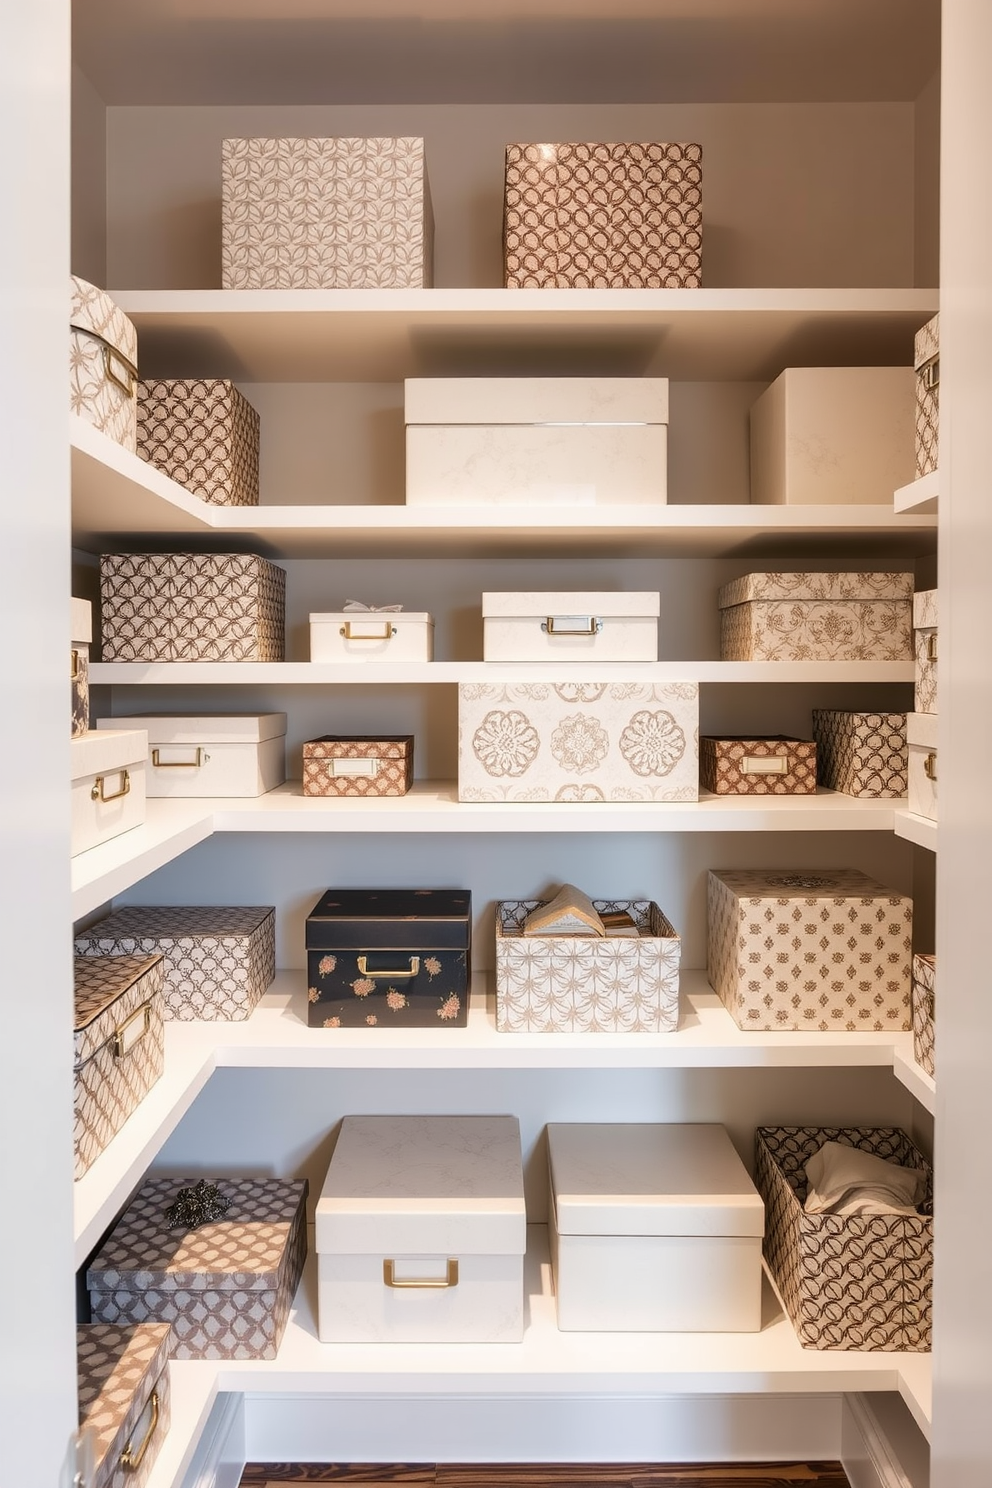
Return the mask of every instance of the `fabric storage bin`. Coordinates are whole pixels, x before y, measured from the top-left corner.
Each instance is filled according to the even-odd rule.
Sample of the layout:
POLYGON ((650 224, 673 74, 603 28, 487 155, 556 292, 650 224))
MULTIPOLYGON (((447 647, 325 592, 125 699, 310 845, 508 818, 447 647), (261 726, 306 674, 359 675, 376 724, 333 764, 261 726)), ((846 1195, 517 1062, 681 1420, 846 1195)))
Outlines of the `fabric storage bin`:
POLYGON ((75 957, 74 966, 74 1178, 80 1178, 110 1142, 162 1074, 164 1062, 164 1038, 162 1006, 164 971, 162 956, 75 957))
POLYGON ((518 1342, 523 1337, 526 1224, 519 1124, 514 1116, 347 1116, 343 1120, 316 1210, 316 1247, 318 1259, 318 1336, 322 1342, 518 1342))
POLYGON ((248 1018, 275 974, 275 913, 273 907, 214 906, 128 906, 118 909, 75 937, 75 951, 82 956, 162 955, 164 959, 163 1017, 167 1020, 241 1021, 248 1018))
POLYGON ((578 680, 566 683, 459 684, 459 755, 458 796, 461 801, 560 801, 565 803, 619 801, 694 801, 698 799, 698 686, 694 683, 644 683, 578 680))
POLYGON ((914 1059, 932 1079, 935 1072, 935 1019, 936 965, 934 954, 918 954, 913 956, 912 1015, 914 1059))
POLYGON ((467 1024, 471 961, 472 912, 470 891, 364 889, 327 889, 312 909, 306 920, 309 1027, 463 1027, 467 1024))
POLYGON ((910 573, 748 573, 720 589, 721 660, 848 661, 871 660, 900 661, 912 659, 912 607, 913 579, 910 573))
POLYGON ((905 713, 864 713, 841 710, 813 709, 812 727, 818 750, 818 780, 823 787, 853 796, 880 799, 905 797, 907 790, 908 756, 905 713))
POLYGON ((914 341, 914 365, 916 388, 915 451, 916 459, 916 477, 920 478, 937 470, 939 450, 939 316, 935 316, 916 333, 914 341))
POLYGON ((94 730, 70 741, 71 812, 70 853, 74 856, 143 824, 145 817, 147 734, 142 730, 94 730))
POLYGON ((92 606, 87 600, 71 598, 71 639, 70 662, 71 698, 71 739, 81 738, 89 729, 89 649, 92 642, 92 606))
POLYGON ((137 337, 134 325, 105 292, 77 276, 70 276, 70 335, 69 360, 70 410, 92 424, 102 433, 133 452, 136 448, 137 337))
POLYGON ((925 1171, 930 1189, 930 1167, 905 1134, 897 1129, 789 1127, 762 1127, 757 1130, 755 1180, 766 1206, 765 1258, 780 1297, 803 1348, 924 1352, 930 1349, 933 1221, 929 1213, 851 1216, 806 1213, 803 1207, 808 1189, 803 1165, 827 1140, 844 1143, 905 1166, 925 1171))
POLYGON ((701 284, 702 215, 702 151, 699 143, 514 143, 506 146, 503 230, 505 286, 511 288, 698 288, 701 284))
POLYGON ((245 138, 222 141, 222 283, 223 289, 420 288, 432 285, 433 221, 423 138, 245 138))
POLYGON ((217 715, 146 715, 98 720, 97 729, 111 728, 125 721, 148 731, 147 796, 158 798, 248 798, 260 796, 284 782, 286 717, 284 713, 217 715))
POLYGON ((908 806, 910 811, 934 821, 938 818, 937 714, 931 713, 908 713, 906 717, 906 736, 908 752, 908 806))
POLYGON ((938 590, 934 589, 915 593, 913 599, 913 613, 915 664, 914 706, 917 713, 937 713, 938 590))
POLYGON ((165 473, 192 494, 209 503, 227 506, 257 506, 259 498, 259 416, 232 381, 222 379, 141 381, 138 386, 137 413, 137 453, 165 473))
POLYGON ((496 904, 496 1028, 505 1032, 672 1032, 678 1027, 680 938, 657 904, 649 900, 592 901, 598 913, 627 913, 636 927, 624 936, 523 935, 525 918, 543 901, 503 901, 496 904))
POLYGON ((570 507, 604 504, 665 504, 667 497, 668 380, 647 378, 472 378, 408 379, 404 385, 406 437, 406 501, 408 505, 489 505, 550 504, 570 507))
POLYGON ((736 870, 710 871, 707 876, 707 975, 738 1026, 745 1031, 798 1031, 847 1032, 909 1029, 912 943, 912 901, 856 870, 736 870))
POLYGON ((483 632, 483 656, 485 661, 657 661, 660 596, 657 592, 485 592, 482 596, 483 632))
POLYGON ((858 504, 891 505, 894 490, 914 479, 914 373, 909 366, 874 367, 795 367, 784 370, 750 408, 750 458, 751 502, 765 504, 858 504))
POLYGON ((348 662, 374 664, 378 663, 429 662, 433 660, 434 620, 428 612, 405 612, 398 608, 368 609, 363 608, 310 614, 310 661, 317 663, 348 662))
POLYGON ((96 1323, 77 1327, 77 1379, 80 1434, 88 1433, 92 1442, 93 1464, 92 1488, 143 1488, 170 1427, 171 1403, 169 1369, 172 1330, 166 1323, 146 1323, 132 1328, 96 1323))
POLYGON ((550 1181, 549 1234, 559 1330, 568 1331, 754 1332, 761 1327, 761 1254, 764 1219, 763 1203, 727 1133, 719 1124, 550 1124, 546 1127, 550 1181))
POLYGON ((90 1263, 86 1280, 93 1319, 117 1325, 156 1321, 170 1324, 174 1359, 275 1359, 307 1253, 305 1206, 308 1182, 266 1177, 221 1177, 208 1180, 230 1204, 223 1216, 186 1232, 168 1226, 166 1213, 182 1188, 194 1186, 198 1179, 167 1178, 146 1179, 90 1263))
POLYGON ((303 795, 309 797, 404 796, 413 784, 414 735, 374 737, 326 735, 303 744, 303 795))
POLYGON ((100 562, 102 641, 102 660, 107 661, 283 661, 285 645, 285 570, 255 554, 131 553, 102 555, 100 562))
POLYGON ((700 736, 700 786, 718 795, 791 795, 816 793, 816 743, 812 741, 783 736, 766 736, 761 738, 700 736))

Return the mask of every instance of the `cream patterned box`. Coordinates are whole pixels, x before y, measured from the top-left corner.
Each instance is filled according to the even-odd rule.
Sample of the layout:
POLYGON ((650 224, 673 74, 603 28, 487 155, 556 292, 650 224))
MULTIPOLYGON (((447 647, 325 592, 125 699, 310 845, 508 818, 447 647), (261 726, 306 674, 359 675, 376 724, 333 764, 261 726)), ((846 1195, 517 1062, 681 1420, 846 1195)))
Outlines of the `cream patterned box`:
POLYGON ((170 1426, 171 1405, 169 1366, 172 1336, 167 1323, 145 1323, 135 1327, 93 1322, 76 1328, 79 1425, 92 1442, 93 1460, 92 1488, 144 1488, 170 1426))
POLYGON ((916 419, 915 434, 917 479, 938 469, 939 443, 939 316, 935 316, 916 333, 914 344, 914 366, 916 377, 916 419))
POLYGON ((908 776, 907 717, 906 713, 878 713, 815 709, 812 713, 812 728, 816 742, 818 782, 822 787, 856 797, 879 799, 901 798, 907 795, 908 776))
POLYGON ((908 803, 909 811, 933 821, 938 820, 938 715, 931 713, 908 713, 906 717, 906 732, 908 763, 908 803))
POLYGON ((917 953, 913 959, 912 1009, 914 1057, 927 1074, 933 1077, 935 1072, 935 1007, 936 985, 936 959, 934 955, 917 953))
POLYGON ((745 575, 720 588, 718 602, 721 613, 721 660, 748 661, 868 660, 899 661, 912 659, 912 613, 913 575, 899 572, 764 572, 745 575))
POLYGON ((137 337, 134 326, 105 291, 73 275, 70 281, 70 349, 69 356, 70 410, 90 422, 101 432, 134 453, 136 444, 137 337))
POLYGON ((915 667, 914 707, 917 713, 937 713, 938 605, 938 590, 932 589, 915 593, 913 599, 913 612, 915 667))
POLYGON ((71 697, 71 739, 81 738, 89 729, 89 653, 92 640, 92 605, 87 601, 73 597, 71 601, 71 640, 70 663, 71 697))
POLYGON ((283 661, 285 649, 285 570, 255 554, 129 553, 100 556, 102 661, 283 661))
POLYGON ((138 386, 137 425, 137 453, 194 495, 211 504, 231 506, 258 505, 259 495, 259 416, 232 381, 221 379, 141 381, 138 386))

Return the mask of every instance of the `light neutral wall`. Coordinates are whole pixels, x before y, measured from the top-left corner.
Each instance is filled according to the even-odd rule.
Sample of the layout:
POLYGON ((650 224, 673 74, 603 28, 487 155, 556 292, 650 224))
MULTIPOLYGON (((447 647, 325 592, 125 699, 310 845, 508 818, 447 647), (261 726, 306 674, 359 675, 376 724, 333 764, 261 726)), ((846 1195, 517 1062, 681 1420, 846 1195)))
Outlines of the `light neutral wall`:
POLYGON ((940 171, 940 73, 936 71, 916 100, 915 110, 916 192, 915 215, 915 285, 928 288, 939 283, 940 214, 939 209, 940 171))
POLYGON ((75 64, 72 69, 71 96, 72 141, 71 146, 71 271, 101 287, 107 284, 107 112, 105 104, 80 68, 75 64))

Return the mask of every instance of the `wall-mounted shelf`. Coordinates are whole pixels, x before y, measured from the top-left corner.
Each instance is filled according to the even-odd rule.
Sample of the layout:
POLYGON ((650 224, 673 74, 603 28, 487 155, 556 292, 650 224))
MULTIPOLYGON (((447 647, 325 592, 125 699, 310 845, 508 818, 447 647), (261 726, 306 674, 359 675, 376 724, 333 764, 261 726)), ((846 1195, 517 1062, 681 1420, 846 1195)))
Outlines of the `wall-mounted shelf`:
POLYGON ((930 851, 937 853, 938 834, 937 823, 931 819, 923 817, 907 809, 900 803, 894 813, 894 830, 896 835, 930 851))
POLYGON ((896 514, 911 515, 936 515, 938 511, 938 497, 940 481, 940 471, 936 470, 894 491, 893 507, 896 514))

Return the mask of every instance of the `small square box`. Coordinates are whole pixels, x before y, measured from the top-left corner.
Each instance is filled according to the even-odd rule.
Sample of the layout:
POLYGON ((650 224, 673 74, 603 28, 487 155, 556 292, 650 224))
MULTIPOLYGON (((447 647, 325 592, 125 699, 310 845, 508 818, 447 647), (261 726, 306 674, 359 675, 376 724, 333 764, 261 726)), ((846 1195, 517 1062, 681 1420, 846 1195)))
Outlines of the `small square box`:
POLYGON ((92 641, 92 605, 87 601, 73 597, 71 601, 71 642, 70 665, 71 693, 71 737, 75 739, 83 736, 89 729, 89 652, 92 641))
POLYGON ((913 599, 913 616, 915 659, 915 680, 914 705, 916 713, 937 713, 938 599, 938 591, 934 589, 915 593, 913 599))
POLYGON ((907 795, 908 776, 907 715, 903 713, 866 713, 837 710, 813 709, 812 727, 818 750, 818 780, 823 787, 857 797, 878 799, 901 798, 907 795))
POLYGON ((939 316, 935 316, 916 333, 914 344, 914 367, 916 382, 916 410, 915 433, 916 477, 920 478, 938 469, 939 451, 939 316))
POLYGON ((913 960, 912 1009, 914 1056, 917 1062, 932 1079, 935 1073, 935 1007, 936 985, 936 957, 931 954, 915 954, 913 960))
POLYGON ((594 661, 657 661, 660 596, 657 592, 544 592, 484 592, 482 596, 483 632, 484 661, 594 661))
POLYGON ((937 715, 933 713, 908 713, 906 717, 906 732, 908 756, 908 806, 910 811, 933 821, 938 819, 938 733, 937 715))
POLYGON ((700 736, 700 785, 717 795, 790 795, 813 794, 816 790, 816 742, 783 736, 768 736, 760 738, 700 736))
POLYGON ((77 1371, 80 1432, 89 1434, 93 1452, 93 1488, 143 1488, 170 1427, 171 1402, 169 1368, 171 1329, 167 1323, 145 1323, 133 1328, 96 1323, 77 1327, 77 1371))
POLYGON ((413 782, 414 735, 369 737, 346 735, 326 735, 303 744, 303 795, 309 797, 395 797, 407 794, 413 782))
POLYGON ((143 824, 146 810, 146 779, 147 733, 139 729, 118 729, 103 731, 89 731, 70 741, 71 814, 70 853, 74 856, 143 824))
POLYGON ((137 453, 194 495, 211 504, 230 506, 257 506, 259 499, 259 416, 231 380, 219 379, 141 381, 138 386, 137 417, 137 453))
POLYGON ((76 276, 70 278, 70 332, 69 357, 70 411, 91 423, 103 434, 134 453, 136 446, 137 335, 133 324, 105 291, 76 276))
POLYGON ((913 575, 900 572, 869 573, 762 572, 743 576, 720 588, 721 659, 749 661, 768 660, 799 661, 907 661, 912 659, 912 613, 913 575))
POLYGON ((98 720, 97 729, 111 728, 123 722, 140 726, 148 733, 147 796, 157 798, 254 798, 276 787, 285 781, 285 749, 286 715, 281 713, 246 715, 152 715, 98 720))
POLYGON ((360 664, 424 663, 433 661, 434 621, 428 612, 343 610, 310 614, 310 661, 317 663, 346 662, 360 664))

